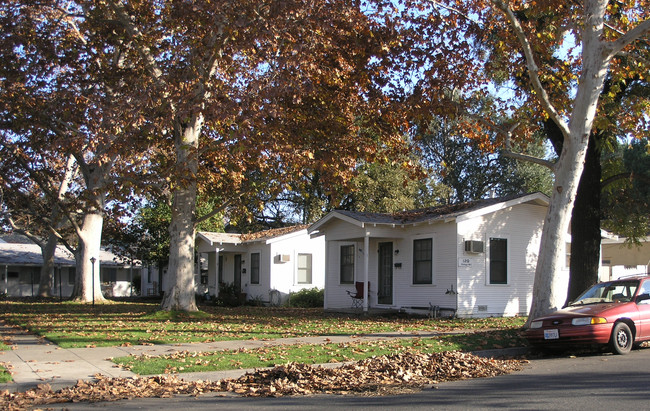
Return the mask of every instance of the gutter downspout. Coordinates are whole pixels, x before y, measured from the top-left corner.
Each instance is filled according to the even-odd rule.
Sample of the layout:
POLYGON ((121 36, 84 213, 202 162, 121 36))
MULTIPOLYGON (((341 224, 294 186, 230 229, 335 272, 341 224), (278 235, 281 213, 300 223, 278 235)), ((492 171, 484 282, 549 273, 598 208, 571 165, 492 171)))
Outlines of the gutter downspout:
POLYGON ((363 309, 364 312, 368 312, 368 306, 369 308, 368 300, 368 296, 369 292, 368 288, 369 268, 369 232, 366 232, 364 238, 364 284, 363 288, 364 292, 363 309))

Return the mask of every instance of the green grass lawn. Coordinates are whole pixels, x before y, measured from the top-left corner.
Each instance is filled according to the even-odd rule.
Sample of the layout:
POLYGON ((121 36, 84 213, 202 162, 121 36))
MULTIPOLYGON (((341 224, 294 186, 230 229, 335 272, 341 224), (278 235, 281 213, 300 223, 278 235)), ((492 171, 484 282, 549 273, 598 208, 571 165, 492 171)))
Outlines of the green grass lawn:
POLYGON ((0 383, 4 383, 11 382, 12 380, 11 374, 3 367, 0 366, 0 383))
MULTIPOLYGON (((12 381, 12 379, 11 375, 7 369, 6 369, 2 366, 0 366, 0 383, 4 383, 12 381)), ((8 340, 6 336, 2 336, 0 340, 0 351, 5 350, 9 350, 11 346, 7 345, 8 340)))
POLYGON ((11 323, 18 325, 44 337, 64 348, 150 344, 166 344, 231 340, 268 339, 305 336, 354 335, 389 332, 437 331, 503 329, 517 329, 523 326, 525 318, 452 319, 434 319, 399 316, 373 317, 363 317, 327 314, 321 309, 254 307, 227 308, 201 305, 199 313, 171 313, 158 311, 159 305, 154 303, 112 302, 92 305, 66 302, 4 301, 0 317, 11 323))
POLYGON ((181 352, 163 356, 134 356, 115 358, 114 362, 140 375, 150 375, 168 373, 199 372, 268 367, 293 362, 309 364, 335 363, 358 360, 371 357, 406 352, 429 353, 456 350, 471 351, 484 349, 513 347, 526 345, 517 329, 502 330, 480 331, 465 334, 447 335, 435 338, 419 338, 397 339, 367 342, 289 345, 273 346, 256 349, 245 349, 214 352, 181 352))

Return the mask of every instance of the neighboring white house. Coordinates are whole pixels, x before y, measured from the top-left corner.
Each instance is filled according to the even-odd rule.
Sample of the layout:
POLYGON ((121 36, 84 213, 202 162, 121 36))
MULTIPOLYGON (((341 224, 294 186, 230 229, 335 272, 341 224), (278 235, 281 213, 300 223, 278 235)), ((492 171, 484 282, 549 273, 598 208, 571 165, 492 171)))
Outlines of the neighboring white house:
MULTIPOLYGON (((485 199, 472 202, 390 214, 333 211, 308 228, 312 237, 324 236, 326 241, 326 271, 325 310, 350 309, 351 299, 347 292, 355 290, 355 282, 370 283, 367 299, 363 300, 363 308, 412 311, 436 306, 449 309, 460 317, 528 315, 531 304, 535 268, 540 245, 541 232, 548 205, 548 197, 539 193, 500 199, 485 199)), ((561 273, 563 281, 558 286, 567 289, 568 267, 561 273)))
POLYGON ((624 276, 650 273, 650 237, 643 238, 638 245, 630 244, 626 243, 625 238, 621 238, 611 234, 603 235, 601 246, 601 260, 602 264, 600 273, 601 279, 616 279, 624 276))
MULTIPOLYGON (((0 241, 0 293, 13 297, 27 297, 37 295, 40 279, 40 271, 43 261, 40 247, 24 237, 12 235, 3 237, 0 241)), ((134 291, 131 285, 131 279, 140 275, 140 267, 133 267, 121 261, 119 257, 107 250, 101 250, 98 263, 96 269, 99 270, 101 280, 97 287, 101 287, 103 295, 107 297, 115 296, 116 297, 131 296, 134 291)), ((55 253, 54 284, 52 291, 52 295, 66 298, 72 294, 75 280, 76 268, 75 258, 65 247, 58 245, 55 253)))
POLYGON ((203 232, 197 233, 196 244, 201 262, 201 272, 198 284, 203 285, 199 291, 214 296, 218 296, 219 284, 232 284, 245 295, 245 299, 253 299, 266 303, 276 305, 285 302, 290 293, 307 288, 324 288, 324 250, 325 238, 310 238, 306 225, 274 229, 250 234, 238 234, 203 232))

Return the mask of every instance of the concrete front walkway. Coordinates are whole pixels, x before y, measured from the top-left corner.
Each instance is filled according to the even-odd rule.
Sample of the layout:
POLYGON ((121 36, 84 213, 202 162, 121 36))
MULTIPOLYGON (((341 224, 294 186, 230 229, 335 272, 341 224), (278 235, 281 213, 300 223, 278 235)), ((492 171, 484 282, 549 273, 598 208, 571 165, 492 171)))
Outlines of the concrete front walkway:
MULTIPOLYGON (((48 384, 55 390, 75 385, 79 380, 94 380, 95 375, 101 374, 107 377, 136 377, 134 373, 123 369, 111 362, 110 358, 145 354, 154 356, 168 354, 181 351, 198 352, 218 351, 222 350, 251 349, 276 345, 287 345, 309 343, 323 344, 356 341, 374 341, 399 338, 430 337, 439 336, 445 333, 390 333, 359 336, 328 336, 289 338, 264 341, 256 340, 228 341, 166 345, 145 345, 118 347, 77 348, 65 349, 34 335, 0 322, 0 334, 11 346, 11 350, 0 351, 0 361, 12 374, 13 382, 0 385, 0 390, 25 391, 40 384, 48 384)), ((225 378, 236 378, 252 370, 240 370, 191 373, 183 373, 179 376, 186 380, 206 380, 215 381, 225 378)), ((482 356, 517 355, 523 351, 518 349, 508 351, 500 350, 481 352, 482 356)))

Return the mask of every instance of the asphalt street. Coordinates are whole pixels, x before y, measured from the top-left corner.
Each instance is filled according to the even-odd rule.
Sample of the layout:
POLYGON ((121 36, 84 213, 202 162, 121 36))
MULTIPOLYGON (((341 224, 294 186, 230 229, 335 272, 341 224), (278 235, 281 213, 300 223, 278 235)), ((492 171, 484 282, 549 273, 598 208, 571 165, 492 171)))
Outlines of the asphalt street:
POLYGON ((326 395, 299 397, 267 398, 245 398, 230 394, 213 394, 197 397, 184 396, 161 399, 137 399, 117 402, 62 404, 51 409, 85 410, 108 409, 133 410, 177 410, 182 408, 196 410, 317 410, 353 408, 359 410, 383 408, 394 410, 418 410, 422 409, 451 410, 511 409, 526 410, 650 410, 650 348, 633 351, 630 355, 595 354, 570 358, 563 357, 532 360, 523 371, 504 376, 442 383, 433 388, 418 392, 394 396, 370 397, 347 395, 326 395))

